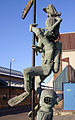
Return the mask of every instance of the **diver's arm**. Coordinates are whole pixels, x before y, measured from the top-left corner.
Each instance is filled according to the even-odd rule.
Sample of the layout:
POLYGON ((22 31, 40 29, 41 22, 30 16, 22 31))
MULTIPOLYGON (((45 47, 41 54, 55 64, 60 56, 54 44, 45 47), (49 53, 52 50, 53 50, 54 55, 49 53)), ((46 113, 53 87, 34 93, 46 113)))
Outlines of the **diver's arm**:
POLYGON ((36 55, 38 55, 37 52, 41 53, 42 52, 42 48, 38 46, 34 45, 32 45, 32 49, 34 49, 36 53, 36 55))
POLYGON ((52 25, 48 30, 48 32, 47 30, 44 34, 46 37, 51 31, 52 33, 53 29, 63 20, 59 17, 56 17, 57 22, 54 22, 56 23, 52 25))

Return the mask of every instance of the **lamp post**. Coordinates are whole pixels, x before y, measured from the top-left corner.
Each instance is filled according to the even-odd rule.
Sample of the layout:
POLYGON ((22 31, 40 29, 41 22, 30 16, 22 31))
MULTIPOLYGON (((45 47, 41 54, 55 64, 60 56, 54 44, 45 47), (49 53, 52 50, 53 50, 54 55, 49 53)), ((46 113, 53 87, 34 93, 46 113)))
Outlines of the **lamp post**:
POLYGON ((11 97, 11 68, 12 62, 16 59, 11 59, 10 64, 10 75, 9 86, 9 100, 11 97))

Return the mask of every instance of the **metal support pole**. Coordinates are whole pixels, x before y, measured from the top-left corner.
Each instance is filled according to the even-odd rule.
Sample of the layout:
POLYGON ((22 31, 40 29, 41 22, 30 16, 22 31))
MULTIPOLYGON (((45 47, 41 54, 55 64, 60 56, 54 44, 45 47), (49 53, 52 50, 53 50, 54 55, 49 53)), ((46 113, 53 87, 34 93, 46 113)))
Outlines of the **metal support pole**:
MULTIPOLYGON (((32 87, 32 120, 34 120, 35 119, 34 114, 35 100, 35 78, 33 76, 32 80, 33 78, 32 82, 33 80, 32 87)), ((33 24, 37 23, 36 22, 36 0, 33 0, 33 24)), ((35 50, 33 48, 32 53, 32 66, 35 66, 35 50)), ((35 34, 33 32, 33 43, 31 44, 35 45, 35 34)))
POLYGON ((9 99, 11 99, 11 69, 12 61, 16 60, 15 59, 11 59, 10 64, 10 75, 9 86, 9 99))
POLYGON ((9 86, 9 100, 11 97, 11 60, 10 62, 10 75, 9 86))

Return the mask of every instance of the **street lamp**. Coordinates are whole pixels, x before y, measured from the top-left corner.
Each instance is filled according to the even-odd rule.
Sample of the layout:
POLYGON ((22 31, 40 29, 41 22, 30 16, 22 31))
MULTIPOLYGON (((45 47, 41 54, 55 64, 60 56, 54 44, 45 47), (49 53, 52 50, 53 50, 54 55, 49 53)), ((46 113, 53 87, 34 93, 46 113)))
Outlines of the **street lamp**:
POLYGON ((11 66, 13 61, 15 61, 15 59, 11 59, 10 64, 10 75, 9 86, 9 100, 11 97, 11 66))

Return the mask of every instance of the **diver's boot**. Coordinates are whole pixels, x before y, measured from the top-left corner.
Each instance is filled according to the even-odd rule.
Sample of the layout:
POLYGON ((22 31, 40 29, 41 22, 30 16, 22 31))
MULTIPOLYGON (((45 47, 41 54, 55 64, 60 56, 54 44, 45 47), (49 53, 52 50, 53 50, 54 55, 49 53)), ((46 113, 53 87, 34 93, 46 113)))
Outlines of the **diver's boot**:
POLYGON ((12 107, 20 103, 25 100, 27 99, 25 98, 28 98, 30 94, 30 93, 25 92, 20 95, 16 96, 12 98, 8 101, 8 104, 12 107))
POLYGON ((8 101, 8 104, 13 107, 14 106, 20 103, 31 95, 31 80, 29 75, 28 75, 26 70, 24 70, 24 88, 25 92, 20 95, 16 96, 12 98, 8 101))

